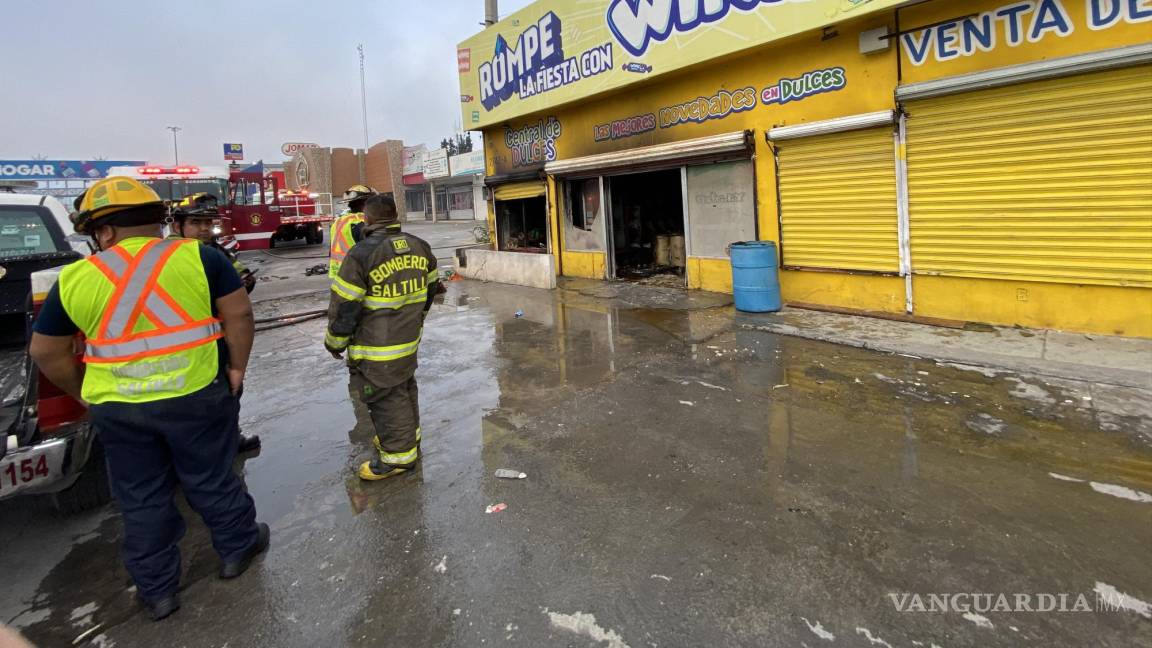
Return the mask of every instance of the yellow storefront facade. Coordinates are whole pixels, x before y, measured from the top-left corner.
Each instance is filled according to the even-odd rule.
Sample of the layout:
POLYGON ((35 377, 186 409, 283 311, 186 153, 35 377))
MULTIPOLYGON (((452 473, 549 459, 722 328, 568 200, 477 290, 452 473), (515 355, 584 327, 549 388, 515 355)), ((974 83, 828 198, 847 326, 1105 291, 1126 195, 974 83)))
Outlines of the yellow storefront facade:
POLYGON ((779 247, 781 288, 787 304, 1152 338, 1152 2, 1145 0, 1029 0, 1023 1, 751 0, 543 0, 507 18, 458 47, 464 124, 484 132, 492 230, 499 250, 550 255, 558 275, 604 279, 643 277, 661 267, 673 268, 687 288, 731 292, 728 244, 746 240, 775 241, 779 247))

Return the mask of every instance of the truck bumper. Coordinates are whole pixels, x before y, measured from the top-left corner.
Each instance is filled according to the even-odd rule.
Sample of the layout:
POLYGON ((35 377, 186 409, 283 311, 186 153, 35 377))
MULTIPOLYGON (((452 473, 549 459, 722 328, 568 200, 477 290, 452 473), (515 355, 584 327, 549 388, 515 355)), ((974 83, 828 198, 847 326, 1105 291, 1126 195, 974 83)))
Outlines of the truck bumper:
POLYGON ((86 468, 92 448, 93 433, 88 423, 84 422, 70 426, 60 434, 41 442, 11 449, 0 460, 0 501, 18 496, 56 493, 72 486, 86 468))

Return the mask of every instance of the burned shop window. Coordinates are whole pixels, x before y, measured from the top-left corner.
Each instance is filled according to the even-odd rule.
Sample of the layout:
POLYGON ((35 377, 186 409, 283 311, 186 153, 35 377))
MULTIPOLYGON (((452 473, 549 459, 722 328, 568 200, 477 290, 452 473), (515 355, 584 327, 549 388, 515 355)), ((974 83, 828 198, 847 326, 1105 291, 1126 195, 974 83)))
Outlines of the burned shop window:
POLYGON ((499 247, 501 251, 508 251, 534 253, 546 253, 548 248, 547 231, 547 204, 544 196, 523 199, 497 200, 495 205, 499 247))
POLYGON ((569 199, 569 211, 570 223, 573 228, 586 231, 593 231, 600 209, 600 190, 598 177, 570 182, 569 199))

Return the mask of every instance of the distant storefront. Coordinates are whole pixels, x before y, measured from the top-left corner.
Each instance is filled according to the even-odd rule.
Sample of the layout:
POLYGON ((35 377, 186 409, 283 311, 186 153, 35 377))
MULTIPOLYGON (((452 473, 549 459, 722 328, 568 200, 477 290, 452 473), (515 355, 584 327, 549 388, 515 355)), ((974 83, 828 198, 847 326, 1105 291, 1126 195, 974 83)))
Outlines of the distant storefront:
POLYGON ((813 0, 801 3, 656 3, 643 12, 636 3, 541 0, 459 45, 464 123, 484 132, 490 222, 501 249, 542 246, 560 275, 627 280, 662 274, 691 288, 730 292, 729 244, 754 238, 780 245, 782 291, 791 304, 1152 337, 1152 70, 1152 8, 1145 3, 1102 0, 975 1, 813 0))
POLYGON ((484 184, 484 158, 481 150, 449 157, 443 149, 429 150, 423 145, 405 148, 405 172, 403 178, 405 189, 408 220, 485 220, 486 212, 483 194, 484 184))

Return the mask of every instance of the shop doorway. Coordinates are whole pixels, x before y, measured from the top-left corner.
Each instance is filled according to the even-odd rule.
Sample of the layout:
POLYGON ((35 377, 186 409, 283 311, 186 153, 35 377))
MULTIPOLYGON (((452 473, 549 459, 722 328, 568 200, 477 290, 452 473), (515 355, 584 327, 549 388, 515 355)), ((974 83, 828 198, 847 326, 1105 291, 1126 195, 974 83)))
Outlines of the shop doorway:
POLYGON ((496 200, 495 207, 498 245, 501 251, 544 254, 548 252, 547 205, 544 195, 528 198, 508 200, 496 200))
POLYGON ((673 287, 686 287, 685 267, 686 262, 684 202, 681 168, 666 170, 606 177, 607 192, 609 196, 609 227, 614 275, 616 279, 673 287))

